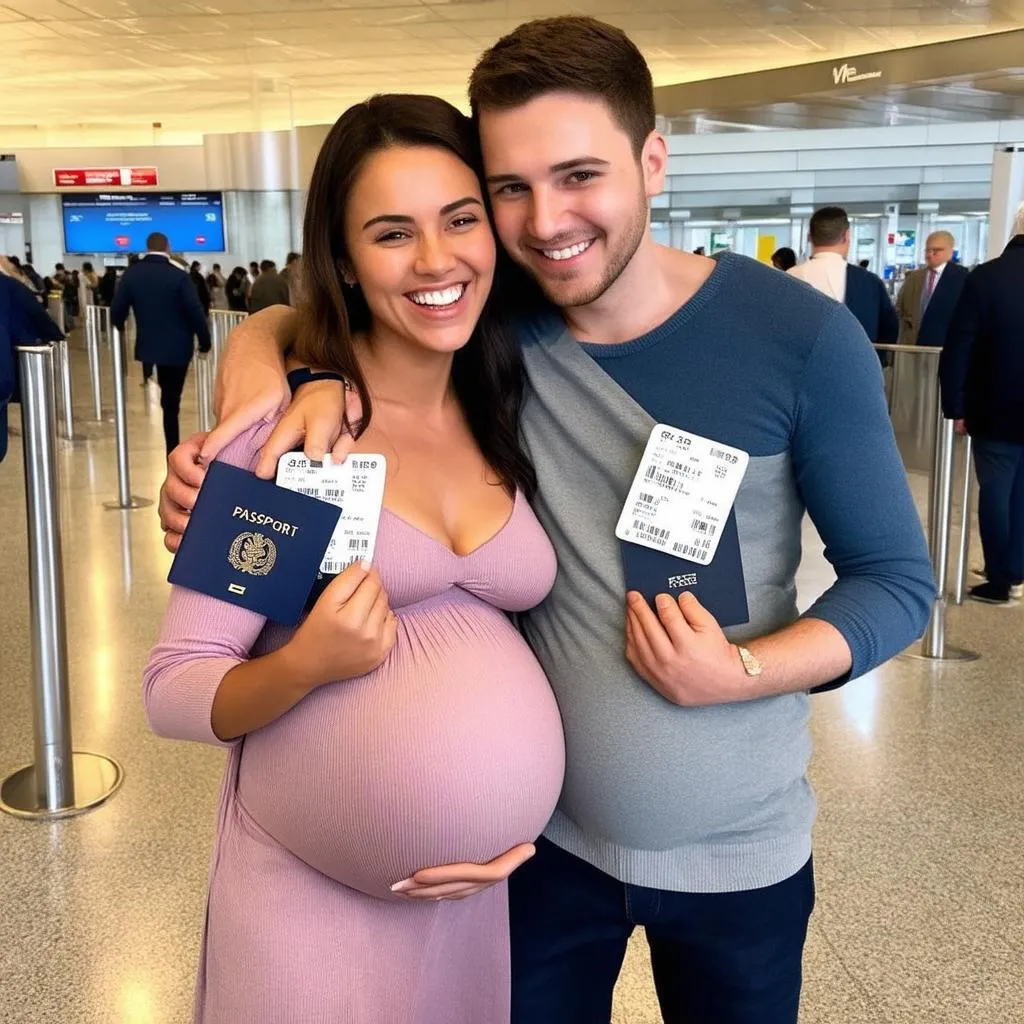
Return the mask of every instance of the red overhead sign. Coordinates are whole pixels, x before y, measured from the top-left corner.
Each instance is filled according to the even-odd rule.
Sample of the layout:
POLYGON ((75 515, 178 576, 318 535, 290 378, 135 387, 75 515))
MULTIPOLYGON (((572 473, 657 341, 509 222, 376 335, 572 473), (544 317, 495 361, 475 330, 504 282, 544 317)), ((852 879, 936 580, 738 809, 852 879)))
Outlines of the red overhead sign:
POLYGON ((54 185, 58 187, 135 187, 156 186, 158 182, 158 172, 156 167, 126 167, 124 168, 80 168, 70 169, 64 168, 54 169, 53 173, 54 185))

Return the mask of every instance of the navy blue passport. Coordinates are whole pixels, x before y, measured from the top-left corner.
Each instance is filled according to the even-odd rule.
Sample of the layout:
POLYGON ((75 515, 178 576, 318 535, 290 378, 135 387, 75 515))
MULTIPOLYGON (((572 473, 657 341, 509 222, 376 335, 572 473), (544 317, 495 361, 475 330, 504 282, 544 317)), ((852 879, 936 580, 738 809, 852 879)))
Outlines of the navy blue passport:
POLYGON ((281 625, 297 625, 341 512, 339 507, 281 487, 231 465, 215 461, 209 468, 168 577, 170 583, 197 591, 258 613, 281 625))
POLYGON ((692 592, 723 628, 748 623, 749 616, 735 511, 731 511, 724 527, 718 549, 712 562, 707 566, 626 541, 620 541, 625 574, 627 591, 636 591, 644 595, 653 608, 657 594, 668 594, 676 599, 685 591, 692 592))

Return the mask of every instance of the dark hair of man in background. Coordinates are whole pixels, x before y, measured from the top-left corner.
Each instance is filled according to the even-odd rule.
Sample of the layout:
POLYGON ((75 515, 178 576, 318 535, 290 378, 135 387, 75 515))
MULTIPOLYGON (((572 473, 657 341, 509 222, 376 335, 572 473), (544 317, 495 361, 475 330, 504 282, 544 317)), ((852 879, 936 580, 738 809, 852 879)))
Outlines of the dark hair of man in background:
POLYGON ((146 242, 147 250, 153 252, 169 252, 169 240, 165 234, 158 232, 153 232, 147 238, 146 242))
POLYGON ((812 215, 809 225, 809 235, 811 243, 816 246, 827 246, 838 245, 850 228, 850 223, 847 213, 843 208, 836 206, 828 206, 820 209, 812 215))
POLYGON ((797 264, 797 258, 794 250, 790 247, 781 247, 773 253, 771 259, 772 265, 777 269, 785 272, 797 264))

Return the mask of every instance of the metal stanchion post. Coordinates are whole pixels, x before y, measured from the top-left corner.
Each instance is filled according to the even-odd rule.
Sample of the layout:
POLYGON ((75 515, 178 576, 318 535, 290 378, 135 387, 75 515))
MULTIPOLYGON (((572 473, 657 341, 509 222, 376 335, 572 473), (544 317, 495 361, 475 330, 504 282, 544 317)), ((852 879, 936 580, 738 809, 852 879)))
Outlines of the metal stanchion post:
POLYGON ((124 365, 124 354, 120 331, 112 329, 112 361, 115 407, 115 426, 118 478, 118 501, 104 502, 104 508, 109 510, 142 508, 154 504, 151 500, 131 495, 127 431, 126 396, 124 365))
POLYGON ((77 440, 74 429, 73 393, 69 343, 66 339, 55 343, 55 349, 58 361, 57 374, 60 386, 64 433, 64 438, 69 441, 77 440))
POLYGON ((214 374, 219 364, 222 347, 222 333, 224 325, 224 320, 220 310, 211 310, 211 348, 210 357, 212 361, 214 374))
POLYGON ((195 362, 198 423, 198 431, 207 432, 213 428, 212 402, 212 383, 211 364, 212 354, 202 354, 197 351, 195 362))
POLYGON ((960 495, 961 499, 962 517, 955 567, 954 588, 954 601, 957 606, 962 605, 965 597, 968 559, 970 547, 971 523, 971 510, 973 486, 973 443, 970 435, 965 435, 963 447, 963 479, 960 495))
POLYGON ((933 482, 929 543, 937 589, 928 626, 924 635, 920 653, 908 653, 905 657, 929 661, 973 661, 979 657, 976 653, 946 644, 946 595, 950 541, 955 448, 955 426, 953 421, 942 417, 940 407, 935 445, 936 478, 933 482))
POLYGON ((93 404, 93 418, 97 421, 102 421, 102 394, 100 344, 100 319, 101 307, 89 304, 86 308, 86 343, 89 365, 93 404))
POLYGON ((25 818, 60 818, 80 813, 105 801, 117 790, 123 777, 119 764, 101 755, 73 751, 70 722, 68 672, 61 547, 56 488, 56 449, 53 431, 55 396, 50 365, 55 354, 51 346, 19 347, 18 352, 22 397, 23 440, 26 489, 34 694, 34 763, 15 772, 0 784, 0 810, 25 818))
POLYGON ((936 552, 935 548, 939 535, 937 514, 941 499, 940 491, 942 471, 942 446, 941 442, 944 420, 940 404, 937 404, 935 434, 933 445, 933 456, 928 513, 928 539, 929 549, 934 567, 936 560, 936 552))

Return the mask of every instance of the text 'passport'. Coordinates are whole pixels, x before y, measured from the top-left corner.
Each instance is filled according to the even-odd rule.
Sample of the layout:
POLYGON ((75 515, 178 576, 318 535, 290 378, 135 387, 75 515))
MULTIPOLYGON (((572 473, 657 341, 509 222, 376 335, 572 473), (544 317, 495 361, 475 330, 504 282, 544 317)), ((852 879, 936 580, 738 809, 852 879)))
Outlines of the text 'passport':
POLYGON ((248 609, 284 626, 297 625, 340 516, 337 506, 275 485, 253 474, 221 462, 214 462, 209 468, 167 580, 174 585, 185 587, 248 609))

